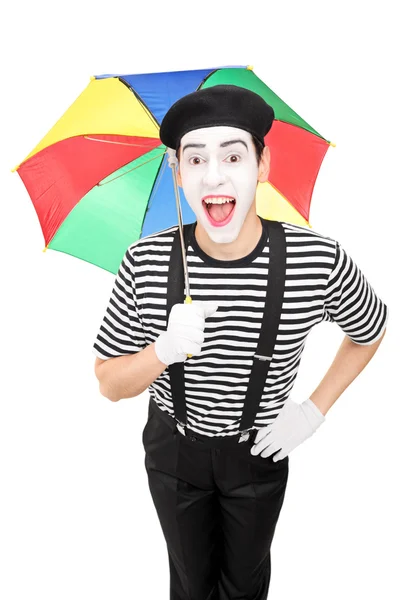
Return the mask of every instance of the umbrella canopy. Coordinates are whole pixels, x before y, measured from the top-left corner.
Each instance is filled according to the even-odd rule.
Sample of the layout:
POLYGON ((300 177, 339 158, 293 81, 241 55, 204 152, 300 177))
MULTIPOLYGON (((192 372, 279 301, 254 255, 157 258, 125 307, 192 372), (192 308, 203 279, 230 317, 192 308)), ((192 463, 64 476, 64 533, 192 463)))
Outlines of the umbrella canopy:
MULTIPOLYGON (((159 128, 164 115, 176 100, 195 90, 221 84, 233 84, 249 89, 263 97, 275 110, 275 120, 265 140, 271 151, 271 166, 268 182, 258 184, 255 209, 261 217, 309 226, 309 215, 312 193, 321 164, 331 142, 325 139, 284 102, 247 66, 231 66, 198 70, 122 75, 104 75, 92 77, 87 87, 48 133, 16 169, 30 195, 42 229, 46 247, 67 253, 116 274, 127 247, 138 239, 175 225, 178 221, 172 176, 168 167, 166 148, 159 139, 159 128)), ((184 224, 196 221, 196 216, 181 193, 182 219, 184 224)))

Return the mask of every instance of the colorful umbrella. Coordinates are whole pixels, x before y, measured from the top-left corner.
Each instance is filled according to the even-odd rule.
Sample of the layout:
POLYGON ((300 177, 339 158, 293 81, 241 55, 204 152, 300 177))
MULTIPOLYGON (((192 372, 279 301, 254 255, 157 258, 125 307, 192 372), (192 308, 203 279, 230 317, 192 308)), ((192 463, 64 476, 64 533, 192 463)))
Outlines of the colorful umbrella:
MULTIPOLYGON (((269 181, 258 185, 256 199, 256 211, 261 217, 308 226, 311 197, 320 166, 331 142, 325 139, 286 104, 264 83, 255 75, 252 66, 232 66, 209 69, 125 75, 104 75, 92 77, 87 87, 48 133, 16 169, 31 198, 43 232, 46 247, 72 255, 116 274, 127 247, 136 240, 178 224, 173 181, 165 147, 158 138, 159 126, 169 107, 181 97, 195 90, 221 84, 238 85, 258 93, 275 109, 275 121, 265 140, 271 150, 271 165, 269 181)), ((181 193, 182 223, 196 222, 195 215, 181 193)))

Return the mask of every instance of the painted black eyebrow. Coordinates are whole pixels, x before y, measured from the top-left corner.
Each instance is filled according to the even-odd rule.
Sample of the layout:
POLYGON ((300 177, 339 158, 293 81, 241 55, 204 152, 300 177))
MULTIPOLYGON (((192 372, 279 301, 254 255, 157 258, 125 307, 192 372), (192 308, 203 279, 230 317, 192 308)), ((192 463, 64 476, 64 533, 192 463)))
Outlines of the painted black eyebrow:
POLYGON ((225 147, 232 144, 237 143, 241 143, 248 149, 246 142, 240 139, 235 139, 233 140, 227 141, 220 144, 220 147, 225 147))
POLYGON ((199 144, 191 143, 193 144, 188 144, 184 145, 184 146, 182 150, 182 155, 185 150, 185 149, 190 148, 204 148, 205 146, 205 144, 199 144))
MULTIPOLYGON (((226 147, 235 143, 242 143, 246 148, 248 151, 248 147, 246 143, 246 142, 240 139, 233 139, 235 140, 230 140, 222 143, 221 142, 220 147, 226 147)), ((194 148, 203 148, 207 145, 204 144, 193 143, 184 145, 182 151, 182 155, 185 150, 186 149, 191 147, 194 148)))

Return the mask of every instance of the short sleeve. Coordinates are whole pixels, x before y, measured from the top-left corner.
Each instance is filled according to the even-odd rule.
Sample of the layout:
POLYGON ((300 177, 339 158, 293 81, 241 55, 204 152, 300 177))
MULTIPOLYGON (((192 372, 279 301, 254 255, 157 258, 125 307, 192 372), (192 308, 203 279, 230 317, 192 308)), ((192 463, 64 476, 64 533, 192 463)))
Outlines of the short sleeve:
POLYGON ((116 276, 106 311, 93 346, 92 352, 98 357, 104 360, 118 356, 137 353, 146 347, 145 337, 140 317, 138 313, 134 274, 134 259, 132 250, 128 248, 123 258, 116 276))
POLYGON ((354 342, 361 345, 370 345, 379 339, 383 333, 388 319, 388 307, 376 293, 360 269, 338 241, 336 243, 336 254, 335 261, 326 286, 324 304, 324 320, 336 322, 344 332, 354 342))

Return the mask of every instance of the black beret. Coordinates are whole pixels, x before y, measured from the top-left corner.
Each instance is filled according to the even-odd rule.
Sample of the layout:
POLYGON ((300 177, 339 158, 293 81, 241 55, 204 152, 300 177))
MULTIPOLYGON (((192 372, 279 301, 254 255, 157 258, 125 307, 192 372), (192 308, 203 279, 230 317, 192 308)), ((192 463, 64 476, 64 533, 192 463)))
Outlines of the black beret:
POLYGON ((216 85, 211 87, 198 90, 182 97, 172 105, 165 115, 161 123, 159 135, 163 144, 170 148, 177 150, 181 139, 185 134, 192 130, 208 127, 221 126, 229 126, 239 128, 249 132, 264 145, 264 137, 271 128, 274 118, 274 110, 260 95, 247 89, 233 85, 216 85))

